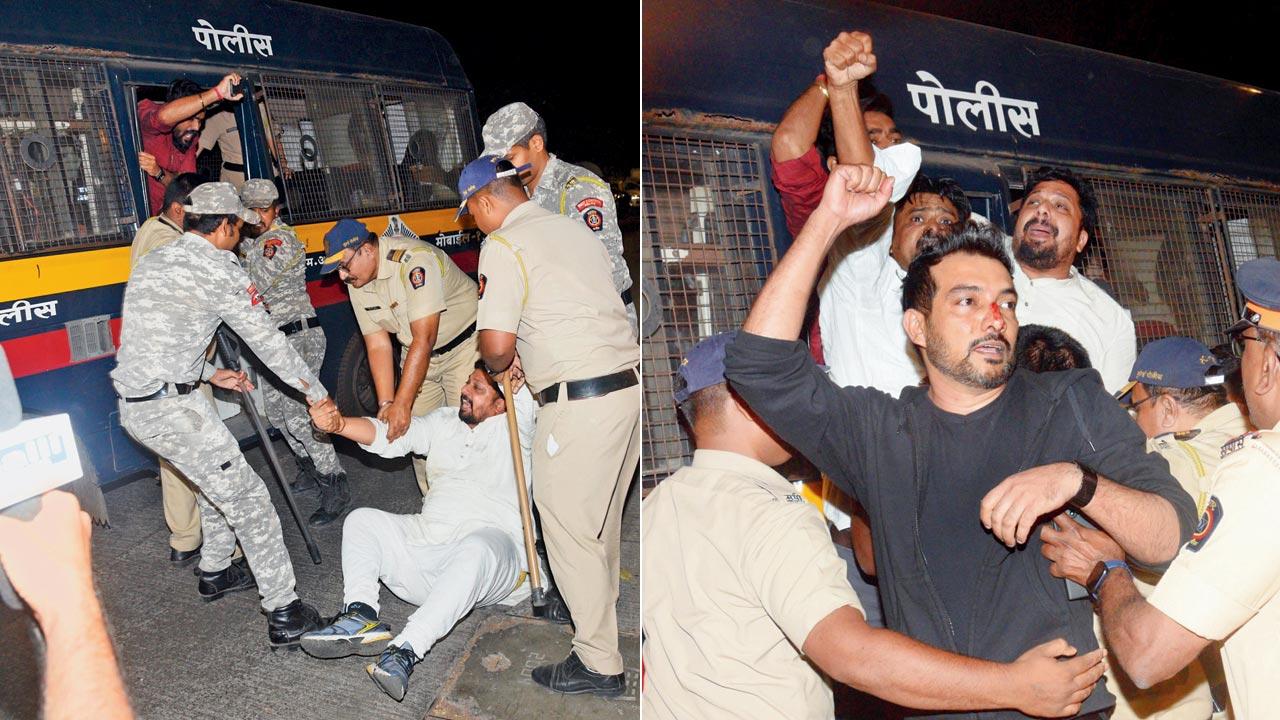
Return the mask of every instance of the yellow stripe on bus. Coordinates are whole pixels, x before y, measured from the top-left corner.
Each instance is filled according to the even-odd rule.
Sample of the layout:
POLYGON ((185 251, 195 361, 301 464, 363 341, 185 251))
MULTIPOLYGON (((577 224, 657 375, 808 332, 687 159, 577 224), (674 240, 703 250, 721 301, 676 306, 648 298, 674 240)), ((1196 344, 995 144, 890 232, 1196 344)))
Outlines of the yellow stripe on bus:
MULTIPOLYGON (((128 279, 130 247, 126 246, 69 252, 30 258, 0 261, 0 303, 125 283, 128 279)), ((459 226, 453 220, 456 210, 448 208, 442 210, 420 211, 401 214, 401 218, 413 231, 421 236, 458 230, 459 226)), ((306 246, 308 253, 324 252, 324 234, 337 223, 319 223, 296 226, 294 230, 306 246)), ((388 215, 361 218, 371 232, 380 234, 387 226, 388 215)))

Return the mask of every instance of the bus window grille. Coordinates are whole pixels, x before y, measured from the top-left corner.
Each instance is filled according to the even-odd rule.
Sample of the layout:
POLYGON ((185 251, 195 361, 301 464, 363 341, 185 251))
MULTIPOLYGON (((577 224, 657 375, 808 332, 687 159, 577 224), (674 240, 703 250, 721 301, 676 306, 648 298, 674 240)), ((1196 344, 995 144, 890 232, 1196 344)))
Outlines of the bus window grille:
POLYGON ((1231 258, 1235 267, 1247 261, 1261 257, 1276 257, 1280 239, 1280 194, 1268 192, 1230 188, 1222 188, 1219 192, 1222 215, 1223 229, 1231 251, 1231 258))
POLYGON ((105 71, 99 63, 69 59, 48 59, 12 55, 0 57, 0 257, 128 243, 134 229, 134 205, 120 143, 120 133, 111 105, 105 71))
POLYGON ((72 363, 112 354, 115 350, 109 323, 110 315, 100 315, 73 321, 66 323, 72 363))
POLYGON ((1222 343, 1221 329, 1229 325, 1234 314, 1224 250, 1216 229, 1217 215, 1210 190, 1203 186, 1086 173, 1097 195, 1099 208, 1097 237, 1089 239, 1091 247, 1078 262, 1085 275, 1098 282, 1133 314, 1139 348, 1152 340, 1175 335, 1194 337, 1211 347, 1222 343))
POLYGON ((335 220, 345 216, 359 217, 393 212, 400 204, 389 149, 389 144, 378 97, 373 84, 327 78, 264 75, 265 106, 284 170, 283 179, 289 223, 335 220))
POLYGON ((642 215, 642 245, 644 274, 658 292, 658 321, 648 328, 642 343, 644 378, 643 482, 647 490, 690 461, 693 450, 679 422, 673 396, 682 355, 696 342, 717 333, 739 328, 777 257, 766 204, 766 172, 759 144, 706 137, 676 135, 648 127, 643 134, 642 215))
POLYGON ((478 155, 471 119, 472 115, 469 96, 462 91, 421 88, 399 83, 379 86, 382 108, 391 146, 391 155, 406 210, 417 210, 456 207, 460 200, 457 191, 458 177, 465 163, 478 155))

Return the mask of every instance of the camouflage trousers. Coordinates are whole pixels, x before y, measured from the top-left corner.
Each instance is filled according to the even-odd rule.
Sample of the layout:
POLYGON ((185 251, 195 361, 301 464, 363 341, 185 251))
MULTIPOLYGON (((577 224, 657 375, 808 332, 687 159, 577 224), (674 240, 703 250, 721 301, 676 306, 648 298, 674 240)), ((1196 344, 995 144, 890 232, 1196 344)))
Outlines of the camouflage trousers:
POLYGON ((133 438, 174 465, 201 491, 197 498, 204 541, 200 563, 201 571, 218 572, 229 566, 237 538, 257 580, 263 609, 269 610, 285 606, 297 598, 293 568, 283 539, 280 521, 263 481, 246 461, 235 438, 221 421, 214 407, 202 393, 193 393, 137 403, 119 402, 121 424, 133 438))
MULTIPOLYGON (((288 387, 269 371, 260 372, 264 402, 267 416, 271 424, 281 432, 295 457, 312 459, 318 473, 328 475, 343 472, 328 434, 316 432, 312 426, 305 401, 297 391, 288 387)), ((303 358, 311 370, 318 375, 325 356, 326 340, 322 327, 314 327, 289 335, 288 340, 303 358)))

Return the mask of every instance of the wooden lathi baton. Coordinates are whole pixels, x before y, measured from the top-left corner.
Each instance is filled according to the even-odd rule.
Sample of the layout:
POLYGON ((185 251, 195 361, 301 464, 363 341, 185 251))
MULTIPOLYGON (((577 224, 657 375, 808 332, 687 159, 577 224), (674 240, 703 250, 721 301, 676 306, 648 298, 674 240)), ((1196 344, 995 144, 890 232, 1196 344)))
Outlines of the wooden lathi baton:
POLYGON ((517 494, 523 529, 523 535, 531 585, 531 604, 534 616, 541 617, 545 615, 547 605, 540 575, 540 566, 535 546, 534 528, 523 463, 523 454, 521 450, 514 393, 512 386, 510 367, 502 376, 510 443, 517 485, 517 494))

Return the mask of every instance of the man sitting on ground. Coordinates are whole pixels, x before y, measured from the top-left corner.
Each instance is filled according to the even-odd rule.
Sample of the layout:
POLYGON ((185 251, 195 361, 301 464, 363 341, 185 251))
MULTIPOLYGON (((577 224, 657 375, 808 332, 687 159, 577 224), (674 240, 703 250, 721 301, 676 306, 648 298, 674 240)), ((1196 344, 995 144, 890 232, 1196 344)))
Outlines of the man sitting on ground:
MULTIPOLYGON (((406 434, 388 443, 386 423, 373 418, 343 417, 332 402, 313 407, 310 414, 318 428, 358 442, 364 449, 384 457, 399 457, 412 453, 425 457, 432 482, 418 514, 402 515, 365 507, 352 511, 345 520, 342 547, 344 610, 328 627, 302 636, 302 648, 314 657, 380 656, 365 668, 377 685, 398 702, 404 698, 412 668, 455 624, 476 607, 500 603, 512 606, 528 596, 522 529, 503 393, 479 363, 462 389, 459 408, 443 407, 411 420, 406 434), (379 579, 399 598, 419 606, 398 636, 378 616, 379 579)), ((523 460, 527 478, 534 430, 534 403, 519 374, 515 400, 523 460)))

